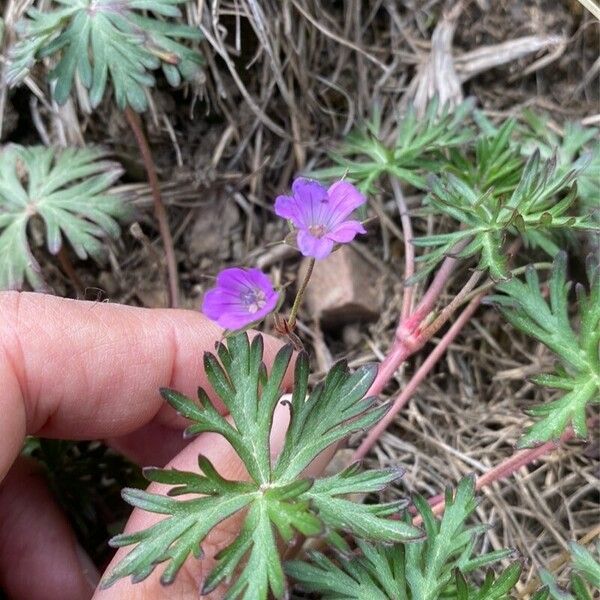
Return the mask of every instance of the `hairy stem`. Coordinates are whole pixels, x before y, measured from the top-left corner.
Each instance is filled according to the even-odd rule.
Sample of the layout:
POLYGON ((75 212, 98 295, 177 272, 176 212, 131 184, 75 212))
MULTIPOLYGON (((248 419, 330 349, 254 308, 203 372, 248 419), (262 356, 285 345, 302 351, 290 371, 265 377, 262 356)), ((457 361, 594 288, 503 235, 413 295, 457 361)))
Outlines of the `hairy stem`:
POLYGON ((170 230, 166 210, 161 197, 160 186, 150 148, 139 117, 128 105, 123 112, 133 133, 140 151, 153 197, 155 216, 164 248, 167 270, 168 291, 169 307, 175 307, 179 306, 179 291, 177 267, 172 236, 170 230))
POLYGON ((297 292, 287 323, 287 327, 291 332, 295 327, 297 314, 301 304, 305 291, 307 287, 313 271, 315 263, 315 259, 311 258, 309 262, 306 274, 297 292))
MULTIPOLYGON (((413 231, 411 221, 399 180, 390 175, 391 184, 394 195, 400 216, 404 239, 405 261, 405 266, 404 279, 406 280, 413 276, 415 271, 415 251, 412 243, 413 235, 413 231)), ((412 313, 415 287, 414 285, 405 286, 403 296, 403 301, 400 320, 405 320, 412 313)))
MULTIPOLYGON (((568 441, 574 437, 574 433, 571 427, 561 437, 559 441, 549 441, 537 447, 523 450, 517 452, 496 466, 492 468, 476 480, 475 489, 479 490, 490 485, 499 480, 504 479, 512 475, 523 467, 527 466, 544 456, 554 451, 562 444, 568 441)), ((434 514, 440 514, 444 511, 445 505, 445 500, 444 495, 437 495, 428 500, 434 514)), ((418 524, 423 520, 417 515, 413 520, 413 524, 418 524)))
POLYGON ((406 386, 394 401, 391 408, 384 416, 369 432, 353 455, 352 461, 360 460, 366 455, 398 413, 409 400, 417 388, 433 368, 455 338, 472 316, 480 304, 483 294, 473 299, 453 324, 434 349, 415 373, 406 386))

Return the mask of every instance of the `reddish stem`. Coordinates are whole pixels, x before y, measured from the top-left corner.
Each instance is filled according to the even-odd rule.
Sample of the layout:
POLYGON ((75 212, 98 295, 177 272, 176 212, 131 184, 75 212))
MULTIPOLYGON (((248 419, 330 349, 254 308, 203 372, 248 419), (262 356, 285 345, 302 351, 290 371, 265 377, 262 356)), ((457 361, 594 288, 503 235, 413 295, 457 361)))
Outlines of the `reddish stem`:
MULTIPOLYGON (((475 489, 478 490, 488 486, 497 481, 509 477, 523 467, 528 465, 558 448, 561 444, 566 442, 574 437, 574 431, 570 428, 561 436, 560 441, 553 441, 547 442, 537 447, 519 451, 488 471, 477 479, 475 485, 475 489)), ((445 496, 440 494, 431 498, 428 500, 434 514, 439 514, 443 512, 445 507, 445 496)), ((413 520, 413 524, 418 524, 423 521, 419 514, 413 520)))
MULTIPOLYGON (((405 268, 404 277, 406 281, 415 274, 415 251, 412 243, 413 235, 413 231, 410 217, 408 213, 408 209, 403 195, 400 183, 393 175, 390 179, 392 188, 399 211, 404 238, 405 260, 405 268)), ((409 317, 412 311, 414 296, 414 285, 405 286, 403 297, 403 301, 400 320, 403 321, 409 317)))
POLYGON ((128 105, 124 112, 127 121, 131 128, 140 151, 147 175, 153 198, 155 216, 164 248, 167 270, 169 307, 175 307, 179 306, 179 297, 178 274, 173 241, 168 222, 166 210, 162 201, 159 182, 151 152, 138 115, 128 105))
MULTIPOLYGON (((461 330, 469 320, 478 307, 483 295, 479 295, 474 298, 460 315, 427 358, 415 373, 407 385, 394 401, 391 408, 379 422, 369 432, 352 457, 353 461, 362 459, 369 451, 397 414, 408 401, 416 389, 429 373, 461 330)), ((422 346, 427 340, 423 337, 421 341, 422 346)))

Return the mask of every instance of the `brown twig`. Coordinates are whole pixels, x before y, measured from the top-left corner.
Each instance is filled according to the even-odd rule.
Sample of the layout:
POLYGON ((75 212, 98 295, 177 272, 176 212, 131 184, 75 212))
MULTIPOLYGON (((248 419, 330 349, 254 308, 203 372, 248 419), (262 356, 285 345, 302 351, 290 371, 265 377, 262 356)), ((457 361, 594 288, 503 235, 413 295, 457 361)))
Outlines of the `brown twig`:
POLYGON ((78 294, 83 297, 84 291, 84 285, 76 272, 72 262, 69 257, 64 244, 62 244, 58 252, 57 257, 61 268, 68 278, 78 294))
POLYGON ((178 274, 173 241, 168 222, 167 214, 161 197, 160 186, 151 152, 139 116, 128 105, 124 112, 127 121, 131 128, 140 151, 147 175, 153 198, 155 216, 164 248, 167 270, 167 277, 169 304, 170 307, 177 307, 179 303, 179 297, 178 274))

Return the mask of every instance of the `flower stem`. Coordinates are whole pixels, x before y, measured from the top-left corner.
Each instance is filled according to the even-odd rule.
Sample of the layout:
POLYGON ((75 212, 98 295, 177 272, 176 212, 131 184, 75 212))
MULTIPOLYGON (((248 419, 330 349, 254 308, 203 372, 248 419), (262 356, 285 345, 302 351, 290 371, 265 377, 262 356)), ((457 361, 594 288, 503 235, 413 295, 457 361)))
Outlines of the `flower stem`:
POLYGON ((439 360, 458 334, 466 324, 478 307, 483 294, 473 299, 461 314, 415 373, 406 386, 394 401, 390 409, 384 416, 369 432, 353 455, 352 461, 362 460, 398 413, 409 400, 415 391, 439 360))
MULTIPOLYGON (((561 436, 560 441, 550 441, 534 448, 530 448, 523 450, 517 452, 496 466, 490 469, 476 480, 475 489, 479 490, 490 485, 499 480, 504 479, 512 475, 520 469, 532 463, 541 458, 545 455, 555 450, 562 444, 568 441, 574 437, 574 431, 570 428, 561 436)), ((442 495, 437 495, 428 500, 434 514, 440 514, 444 511, 445 505, 445 497, 442 495)), ((413 524, 417 525, 423 521, 418 514, 413 520, 413 524)))
POLYGON ((287 326, 290 331, 293 331, 295 327, 297 314, 299 309, 306 289, 313 271, 315 263, 315 259, 311 258, 308 264, 307 270, 303 280, 298 290, 287 322, 287 326))
POLYGON ((176 261, 172 236, 169 227, 167 215, 161 196, 160 186, 153 158, 138 115, 128 105, 124 111, 125 117, 133 133, 140 151, 153 197, 155 216, 164 247, 167 269, 169 307, 177 307, 179 303, 179 292, 177 266, 176 261))

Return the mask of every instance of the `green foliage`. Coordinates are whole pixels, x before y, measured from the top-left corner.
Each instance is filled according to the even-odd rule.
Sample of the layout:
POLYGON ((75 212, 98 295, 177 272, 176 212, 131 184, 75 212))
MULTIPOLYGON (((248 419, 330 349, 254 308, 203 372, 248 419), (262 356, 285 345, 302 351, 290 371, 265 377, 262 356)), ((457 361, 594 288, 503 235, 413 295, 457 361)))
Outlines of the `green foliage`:
POLYGON ((584 127, 575 122, 566 122, 560 135, 550 127, 546 116, 537 114, 527 109, 523 114, 526 125, 520 130, 518 144, 520 151, 527 156, 538 150, 543 158, 548 159, 556 154, 559 169, 568 170, 572 164, 578 161, 581 168, 577 177, 577 182, 579 194, 584 203, 598 212, 598 200, 600 196, 600 132, 597 128, 589 127, 584 127))
MULTIPOLYGON (((434 248, 416 259, 424 264, 419 274, 419 278, 431 271, 447 255, 452 254, 460 258, 479 257, 478 269, 489 271, 491 278, 500 280, 508 278, 507 260, 504 247, 508 237, 520 235, 530 244, 540 247, 553 257, 560 249, 553 239, 554 232, 559 231, 593 228, 592 220, 585 216, 570 215, 570 210, 577 197, 576 187, 571 185, 579 172, 575 168, 565 173, 558 171, 554 160, 544 164, 536 151, 529 159, 514 190, 506 194, 498 194, 492 186, 482 192, 466 181, 452 174, 435 179, 429 203, 436 214, 449 216, 462 226, 449 233, 443 233, 417 238, 412 242, 417 246, 434 248)), ((487 172, 485 160, 479 159, 487 182, 494 182, 494 175, 487 172)), ((502 146, 490 143, 486 145, 495 155, 502 146)), ((511 165, 508 170, 510 176, 515 170, 511 165)))
POLYGON ((119 227, 115 219, 125 215, 126 211, 121 198, 107 193, 112 184, 120 177, 122 170, 118 164, 107 159, 106 151, 91 148, 56 151, 42 146, 24 147, 10 144, 0 151, 0 257, 0 289, 20 289, 25 280, 35 289, 44 289, 39 265, 32 254, 28 238, 31 222, 40 220, 44 224, 47 249, 53 254, 58 254, 65 237, 82 260, 89 256, 101 256, 102 246, 100 239, 103 235, 119 236, 119 227))
POLYGON ((113 86, 117 105, 122 109, 129 104, 136 112, 147 109, 146 88, 154 85, 155 81, 151 71, 161 67, 169 83, 174 86, 179 85, 182 77, 189 80, 195 76, 202 61, 200 55, 176 40, 180 39, 196 41, 202 37, 200 30, 165 20, 180 17, 181 12, 178 7, 185 0, 53 0, 60 6, 48 13, 34 8, 28 12, 28 17, 18 24, 20 40, 11 50, 7 78, 9 84, 14 85, 23 79, 36 62, 47 57, 57 57, 57 63, 49 77, 55 83, 54 96, 59 104, 65 103, 70 93, 76 76, 89 91, 90 103, 94 108, 102 100, 109 78, 113 86))
POLYGON ((384 141, 379 114, 361 130, 350 134, 335 152, 330 155, 337 166, 312 172, 310 175, 318 179, 331 180, 345 177, 358 185, 363 192, 367 193, 373 190, 374 185, 382 175, 389 174, 419 189, 427 188, 425 173, 436 172, 444 162, 443 151, 464 143, 472 138, 472 131, 465 125, 465 121, 472 109, 472 102, 466 101, 452 111, 447 106, 440 110, 438 99, 434 99, 430 103, 423 118, 418 118, 412 106, 398 123, 395 143, 389 144, 384 141))
POLYGON ((290 544, 297 532, 307 536, 321 535, 326 532, 340 539, 339 532, 345 532, 376 542, 406 541, 422 537, 420 530, 403 521, 385 518, 401 508, 402 502, 383 504, 358 504, 344 497, 354 493, 376 493, 401 476, 397 469, 361 472, 356 464, 335 475, 315 480, 302 478, 303 471, 325 448, 355 432, 371 426, 381 418, 387 408, 373 405, 373 399, 363 398, 374 378, 376 368, 366 365, 350 375, 344 362, 334 366, 324 381, 306 398, 309 369, 307 356, 301 352, 296 361, 294 390, 290 404, 291 419, 283 448, 277 459, 272 462, 269 437, 275 408, 280 398, 282 382, 293 352, 288 345, 279 352, 268 375, 263 361, 263 339, 257 335, 250 344, 247 333, 232 335, 225 344, 217 345, 217 355, 205 354, 204 365, 210 384, 230 412, 231 422, 218 413, 202 389, 197 403, 172 390, 162 390, 164 398, 193 424, 185 432, 189 437, 209 430, 222 435, 240 456, 250 477, 250 481, 231 481, 223 479, 206 457, 199 456, 198 463, 202 474, 172 470, 148 469, 145 474, 149 480, 173 486, 167 497, 132 489, 124 490, 124 497, 130 504, 148 511, 166 515, 165 519, 143 531, 118 536, 111 541, 114 546, 136 546, 103 582, 106 587, 119 578, 131 575, 134 581, 145 579, 161 561, 167 563, 161 581, 171 583, 189 555, 200 556, 202 542, 210 531, 224 519, 243 510, 244 518, 238 538, 218 554, 218 564, 204 582, 203 593, 207 593, 224 581, 231 581, 226 598, 266 599, 269 592, 276 598, 285 597, 286 585, 277 543, 277 537, 290 544), (181 494, 196 494, 196 498, 179 501, 172 498, 181 494))
POLYGON ((467 526, 466 521, 476 508, 473 478, 465 478, 459 484, 453 497, 451 490, 446 491, 446 509, 441 519, 436 519, 426 500, 417 495, 414 504, 422 517, 427 536, 424 541, 391 546, 375 545, 362 541, 358 542, 359 555, 349 559, 347 555, 339 555, 339 560, 334 561, 319 552, 310 553, 311 562, 291 561, 286 566, 286 572, 300 583, 303 589, 321 594, 324 599, 373 600, 435 600, 442 598, 461 600, 499 600, 505 598, 519 578, 520 564, 512 565, 497 578, 490 572, 480 588, 466 581, 464 575, 507 557, 512 551, 504 550, 473 556, 478 536, 485 530, 485 526, 467 526))
POLYGON ((568 311, 568 297, 570 285, 566 280, 566 253, 560 252, 556 257, 548 285, 550 298, 548 303, 541 291, 537 272, 530 266, 524 283, 516 278, 498 285, 497 289, 504 294, 491 297, 498 303, 503 314, 513 326, 546 345, 560 359, 560 364, 553 373, 543 374, 533 379, 537 384, 566 392, 562 396, 550 403, 536 407, 528 412, 539 419, 520 441, 519 446, 527 446, 559 438, 570 423, 577 436, 587 435, 586 410, 587 404, 600 402, 600 360, 599 355, 600 333, 600 266, 590 258, 587 264, 589 293, 580 284, 576 288, 579 306, 578 316, 579 332, 575 331, 570 322, 568 311))
MULTIPOLYGON (((592 600, 595 596, 591 595, 600 589, 600 564, 591 552, 576 542, 571 542, 569 545, 573 570, 570 577, 570 590, 563 589, 557 582, 555 577, 545 569, 540 570, 540 579, 545 586, 533 596, 532 600, 546 600, 550 599, 557 600, 592 600)), ((596 555, 600 555, 600 545, 595 550, 596 555)))

